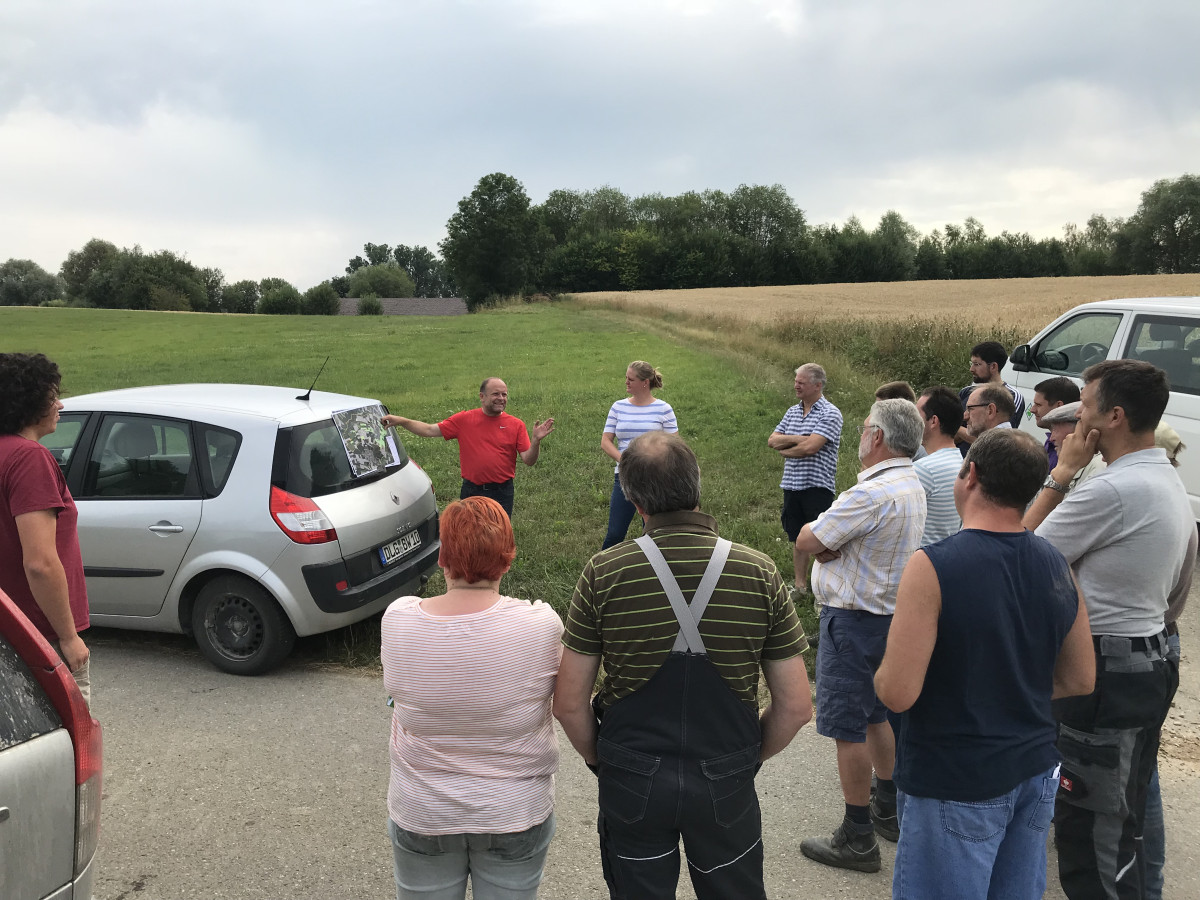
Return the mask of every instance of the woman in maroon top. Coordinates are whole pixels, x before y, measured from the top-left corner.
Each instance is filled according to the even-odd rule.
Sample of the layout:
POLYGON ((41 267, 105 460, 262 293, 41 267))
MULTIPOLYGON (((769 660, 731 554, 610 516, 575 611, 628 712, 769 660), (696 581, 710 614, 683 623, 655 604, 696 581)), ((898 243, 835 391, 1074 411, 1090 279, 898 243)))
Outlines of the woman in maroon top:
POLYGON ((63 404, 58 400, 61 376, 57 365, 41 354, 0 353, 0 586, 58 651, 76 679, 86 700, 90 701, 89 650, 78 634, 89 626, 87 598, 77 530, 77 511, 57 462, 39 440, 55 431, 63 404))

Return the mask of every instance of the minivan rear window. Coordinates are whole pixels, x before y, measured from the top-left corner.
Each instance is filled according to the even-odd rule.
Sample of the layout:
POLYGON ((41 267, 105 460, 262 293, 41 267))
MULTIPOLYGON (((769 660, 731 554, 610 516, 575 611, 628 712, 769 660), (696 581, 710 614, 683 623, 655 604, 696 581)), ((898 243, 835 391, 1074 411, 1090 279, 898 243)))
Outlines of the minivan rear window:
POLYGON ((385 468, 360 477, 355 477, 342 435, 331 418, 281 431, 277 452, 277 462, 272 482, 289 493, 304 497, 316 497, 339 492, 376 480, 398 470, 408 463, 408 456, 394 428, 386 428, 390 441, 396 448, 396 457, 385 468), (286 448, 286 460, 279 460, 279 450, 286 448))
POLYGON ((51 702, 27 666, 8 642, 0 635, 0 750, 19 744, 60 727, 61 721, 51 702))

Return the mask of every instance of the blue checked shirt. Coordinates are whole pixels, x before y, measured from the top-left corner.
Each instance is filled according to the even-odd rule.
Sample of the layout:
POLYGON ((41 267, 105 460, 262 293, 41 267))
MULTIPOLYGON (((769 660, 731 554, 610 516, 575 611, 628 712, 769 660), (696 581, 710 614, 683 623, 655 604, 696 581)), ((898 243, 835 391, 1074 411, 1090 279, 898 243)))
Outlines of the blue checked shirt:
POLYGON ((883 461, 861 472, 857 483, 838 496, 831 507, 810 525, 812 533, 826 548, 839 551, 842 556, 828 563, 815 562, 811 581, 815 595, 820 603, 834 608, 862 610, 877 615, 893 615, 900 577, 911 556, 920 546, 926 518, 926 495, 911 460, 903 456, 883 461))
POLYGON ((817 434, 826 438, 826 442, 815 455, 803 458, 785 458, 781 489, 798 491, 813 488, 824 488, 834 492, 838 454, 843 420, 842 413, 822 395, 813 405, 806 416, 800 403, 791 407, 777 426, 774 432, 789 435, 804 435, 817 434))

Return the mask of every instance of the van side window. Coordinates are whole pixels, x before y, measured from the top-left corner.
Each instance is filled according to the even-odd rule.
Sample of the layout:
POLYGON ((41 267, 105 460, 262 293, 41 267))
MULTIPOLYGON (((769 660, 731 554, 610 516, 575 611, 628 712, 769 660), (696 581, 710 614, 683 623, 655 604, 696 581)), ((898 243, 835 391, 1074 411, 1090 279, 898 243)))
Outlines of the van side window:
POLYGON ((140 497, 145 498, 199 498, 199 484, 190 476, 193 470, 190 428, 187 422, 121 414, 109 414, 104 417, 90 458, 80 498, 140 497))
POLYGON ((1173 391, 1200 394, 1200 371, 1196 363, 1196 356, 1200 351, 1200 324, 1194 319, 1182 318, 1165 315, 1136 315, 1125 357, 1152 363, 1166 372, 1173 391))
POLYGON ((56 430, 40 439, 41 443, 48 448, 58 463, 65 477, 70 460, 88 418, 89 413, 73 413, 63 412, 60 416, 56 430))
POLYGON ((1069 319, 1041 340, 1034 350, 1034 363, 1040 371, 1071 375, 1078 375, 1089 366, 1106 359, 1121 321, 1121 313, 1086 313, 1069 319))

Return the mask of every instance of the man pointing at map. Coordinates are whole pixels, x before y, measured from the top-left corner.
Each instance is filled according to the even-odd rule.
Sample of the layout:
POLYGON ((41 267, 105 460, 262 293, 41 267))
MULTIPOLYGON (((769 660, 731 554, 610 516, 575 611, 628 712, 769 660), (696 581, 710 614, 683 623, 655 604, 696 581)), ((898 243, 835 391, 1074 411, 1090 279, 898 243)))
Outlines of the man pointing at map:
POLYGON ((385 425, 399 426, 419 436, 457 440, 459 444, 460 468, 463 480, 460 498, 478 495, 490 497, 500 503, 511 519, 513 508, 513 482, 517 456, 528 466, 534 465, 539 457, 541 441, 555 429, 553 417, 535 423, 531 437, 523 421, 504 412, 508 398, 507 386, 499 377, 488 377, 480 386, 480 408, 458 412, 439 423, 433 424, 394 415, 386 415, 381 419, 385 425))

